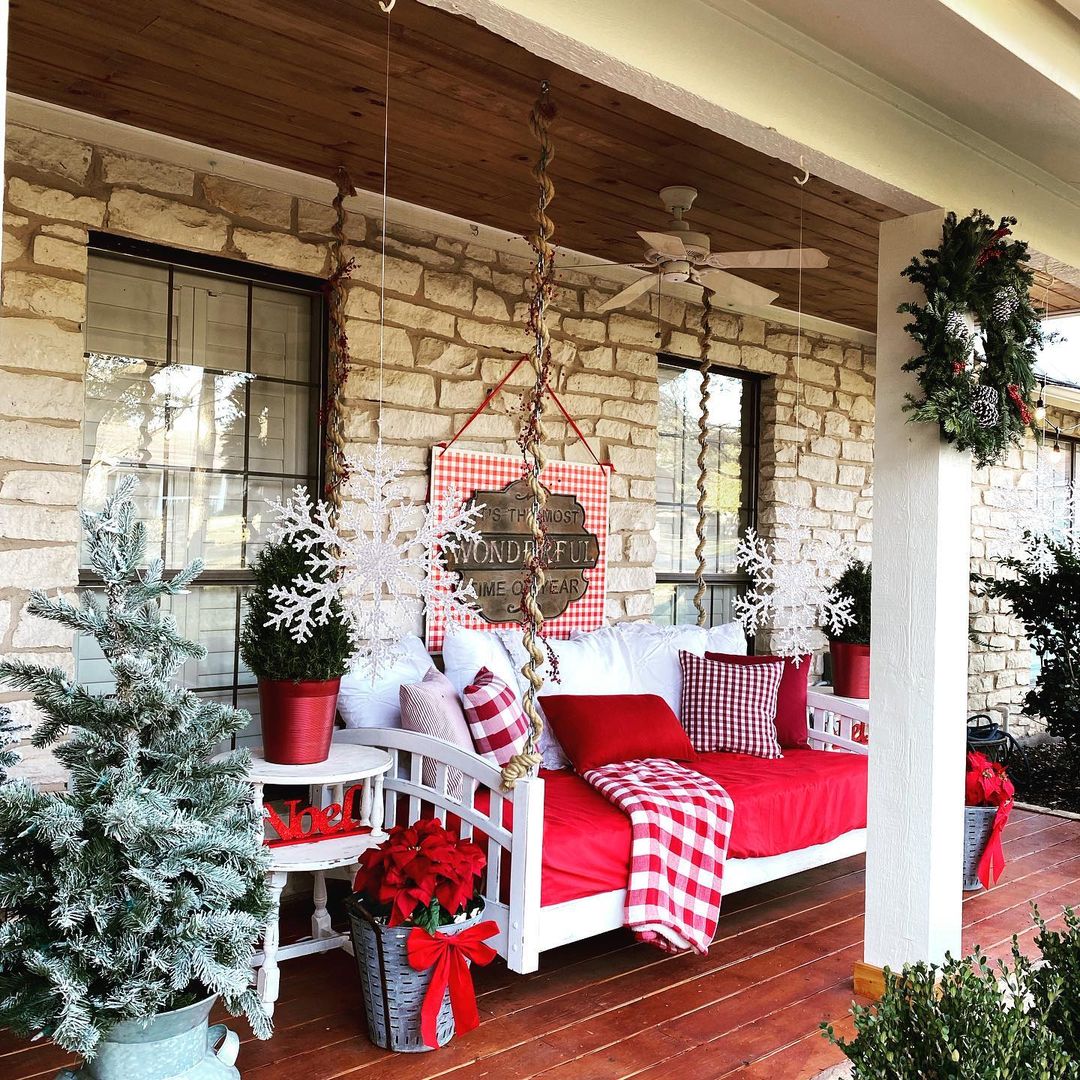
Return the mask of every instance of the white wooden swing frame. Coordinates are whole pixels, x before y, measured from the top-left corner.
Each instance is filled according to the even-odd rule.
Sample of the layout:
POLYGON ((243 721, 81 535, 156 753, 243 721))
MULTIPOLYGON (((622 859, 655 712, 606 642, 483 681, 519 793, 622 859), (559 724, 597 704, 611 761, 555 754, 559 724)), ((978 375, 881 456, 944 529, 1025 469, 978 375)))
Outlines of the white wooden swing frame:
MULTIPOLYGON (((488 917, 498 923, 499 933, 491 942, 513 972, 527 973, 537 970, 541 952, 625 926, 626 890, 620 889, 548 906, 541 906, 542 849, 544 841, 544 780, 536 775, 519 780, 511 792, 500 790, 501 772, 482 758, 436 738, 400 729, 364 728, 337 732, 334 740, 383 748, 395 761, 384 782, 386 827, 432 813, 445 824, 448 814, 459 819, 463 836, 482 834, 488 838, 489 856, 482 889, 488 917), (449 792, 449 769, 459 770, 463 777, 460 798, 449 792), (424 764, 434 765, 434 782, 424 784, 424 764), (476 805, 481 790, 489 793, 487 807, 476 805)), ((866 829, 857 829, 842 834, 829 842, 769 857, 727 860, 723 894, 727 895, 865 852, 866 829)), ((854 738, 856 724, 866 729, 869 717, 867 706, 811 690, 808 700, 809 737, 813 750, 867 754, 867 747, 854 738)))

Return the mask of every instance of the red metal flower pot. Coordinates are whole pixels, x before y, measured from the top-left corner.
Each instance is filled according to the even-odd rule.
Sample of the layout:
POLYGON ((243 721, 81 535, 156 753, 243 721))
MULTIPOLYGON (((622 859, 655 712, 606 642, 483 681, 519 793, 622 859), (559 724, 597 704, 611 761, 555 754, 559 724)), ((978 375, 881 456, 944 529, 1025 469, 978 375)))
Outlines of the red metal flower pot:
POLYGON ((830 641, 833 687, 835 695, 858 699, 867 699, 870 695, 870 645, 830 641))
POLYGON ((295 682, 288 680, 258 680, 261 711, 261 722, 264 758, 271 763, 289 765, 312 764, 325 761, 329 755, 335 719, 340 682, 340 678, 329 680, 310 680, 295 682))

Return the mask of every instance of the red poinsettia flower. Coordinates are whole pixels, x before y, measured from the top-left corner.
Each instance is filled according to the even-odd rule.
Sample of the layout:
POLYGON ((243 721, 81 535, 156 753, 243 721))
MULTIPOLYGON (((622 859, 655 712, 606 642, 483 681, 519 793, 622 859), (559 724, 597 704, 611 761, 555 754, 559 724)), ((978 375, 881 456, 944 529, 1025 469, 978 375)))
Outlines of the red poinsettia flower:
POLYGON ((967 757, 967 770, 965 782, 966 804, 970 806, 999 806, 1011 804, 1014 796, 1014 786, 1008 776, 1004 766, 991 760, 983 754, 972 750, 967 757))
POLYGON ((460 914, 477 893, 480 875, 486 863, 486 856, 478 846, 447 829, 436 819, 422 819, 409 826, 397 826, 390 830, 387 840, 381 846, 363 853, 354 882, 354 891, 365 900, 389 911, 389 925, 395 926, 407 923, 435 903, 451 918, 460 914))

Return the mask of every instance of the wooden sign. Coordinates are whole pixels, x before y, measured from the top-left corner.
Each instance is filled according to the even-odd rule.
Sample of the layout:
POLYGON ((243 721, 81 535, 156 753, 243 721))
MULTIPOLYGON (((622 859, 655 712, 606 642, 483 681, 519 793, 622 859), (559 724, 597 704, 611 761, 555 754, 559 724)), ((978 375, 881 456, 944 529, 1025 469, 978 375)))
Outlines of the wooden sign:
POLYGON ((368 831, 368 827, 353 818, 353 812, 356 800, 362 796, 363 784, 359 783, 346 789, 342 804, 333 803, 323 809, 312 805, 300 809, 301 801, 297 799, 286 801, 287 817, 283 819, 271 805, 264 806, 264 815, 268 824, 278 836, 266 838, 265 843, 270 847, 309 842, 368 831))
MULTIPOLYGON (((478 612, 466 625, 472 628, 514 627, 520 625, 522 574, 534 542, 527 522, 533 499, 522 474, 521 457, 436 448, 432 468, 431 501, 437 505, 451 487, 461 499, 483 507, 476 527, 482 538, 455 552, 446 552, 447 572, 458 574, 472 582, 478 598, 478 612)), ((544 519, 547 527, 547 580, 538 601, 545 620, 545 633, 554 638, 567 637, 574 631, 596 629, 604 619, 609 470, 602 466, 576 462, 550 461, 540 477, 548 496, 544 519)), ((428 615, 427 647, 434 652, 440 651, 446 627, 437 611, 428 615)))
MULTIPOLYGON (((535 547, 528 521, 533 499, 526 481, 522 478, 499 490, 476 490, 472 501, 483 507, 476 526, 482 538, 455 552, 447 553, 447 567, 473 582, 481 613, 488 622, 499 623, 518 620, 521 609, 522 572, 535 547)), ((548 502, 543 515, 548 528, 546 581, 538 601, 545 620, 555 619, 586 594, 590 583, 584 572, 595 568, 599 555, 599 538, 586 530, 586 510, 573 494, 554 494, 546 489, 548 502)))

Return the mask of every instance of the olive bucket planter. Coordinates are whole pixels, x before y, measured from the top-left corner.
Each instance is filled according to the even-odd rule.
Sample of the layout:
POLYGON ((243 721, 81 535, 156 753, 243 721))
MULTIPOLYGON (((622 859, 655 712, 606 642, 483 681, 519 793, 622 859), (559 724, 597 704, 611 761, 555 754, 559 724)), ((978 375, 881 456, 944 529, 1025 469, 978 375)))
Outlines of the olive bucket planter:
MULTIPOLYGON (((425 1044, 421 1035, 421 1007, 433 974, 433 970, 417 971, 408 962, 406 941, 415 928, 411 926, 390 926, 373 916, 354 898, 347 905, 350 920, 352 941, 360 978, 369 1034, 372 1042, 381 1048, 401 1052, 421 1052, 436 1049, 425 1044)), ((444 995, 436 1023, 438 1046, 445 1046, 455 1036, 455 1026, 448 989, 444 995)), ((456 934, 478 924, 484 918, 482 909, 466 920, 439 927, 439 934, 456 934)))
POLYGON ((263 755, 266 761, 273 764, 292 765, 316 764, 325 761, 329 755, 334 727, 341 678, 327 680, 287 680, 259 679, 258 684, 260 702, 263 755))
POLYGON ((76 1072, 65 1070, 57 1075, 56 1080, 241 1080, 235 1064, 240 1045, 238 1036, 223 1025, 208 1026, 208 1018, 217 997, 210 997, 184 1008, 159 1014, 146 1020, 124 1022, 114 1027, 100 1043, 95 1058, 76 1072))

